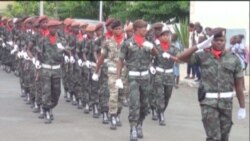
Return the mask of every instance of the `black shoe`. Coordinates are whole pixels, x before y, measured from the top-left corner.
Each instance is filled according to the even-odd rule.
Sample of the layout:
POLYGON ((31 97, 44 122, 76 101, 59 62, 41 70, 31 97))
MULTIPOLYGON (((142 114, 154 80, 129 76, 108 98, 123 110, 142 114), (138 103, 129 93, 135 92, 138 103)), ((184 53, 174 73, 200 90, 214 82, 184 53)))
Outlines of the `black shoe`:
POLYGON ((44 123, 46 124, 50 124, 52 122, 49 111, 46 111, 45 114, 45 119, 44 123))
POLYGON ((74 94, 72 97, 72 105, 76 106, 78 103, 74 94))
POLYGON ((40 108, 40 112, 38 117, 39 119, 43 119, 45 117, 45 113, 41 105, 40 108))
POLYGON ((84 113, 87 114, 89 113, 89 105, 87 103, 85 106, 84 113))
POLYGON ((158 120, 158 119, 157 115, 156 110, 152 109, 152 120, 158 120))
POLYGON ((124 98, 123 102, 123 106, 126 107, 128 107, 129 103, 128 105, 128 101, 127 98, 124 98))
POLYGON ((130 131, 130 141, 138 141, 138 137, 136 127, 132 127, 130 131))
POLYGON ((143 138, 143 134, 142 127, 140 124, 137 126, 137 137, 139 138, 143 138))
POLYGON ((93 109, 93 118, 99 118, 98 108, 96 104, 94 104, 93 109))
POLYGON ((79 109, 83 109, 82 101, 80 100, 78 100, 78 104, 77 108, 79 109))
POLYGON ((21 90, 21 97, 24 98, 26 96, 24 90, 21 90))
POLYGON ((161 126, 165 126, 166 125, 165 122, 164 113, 160 113, 159 116, 159 125, 161 126))
POLYGON ((33 110, 34 113, 38 113, 40 109, 40 106, 37 105, 35 101, 34 105, 33 110))
POLYGON ((111 116, 110 127, 111 130, 116 130, 117 126, 116 120, 116 116, 113 115, 111 116))
POLYGON ((50 115, 50 119, 53 120, 54 120, 54 116, 52 112, 52 110, 49 111, 50 115))
POLYGON ((104 124, 108 124, 109 123, 108 116, 107 112, 105 112, 101 115, 103 115, 103 119, 102 123, 104 124))
POLYGON ((116 122, 118 127, 121 127, 122 125, 119 114, 116 118, 116 122))
POLYGON ((71 100, 71 96, 69 92, 67 93, 66 102, 70 102, 71 100))

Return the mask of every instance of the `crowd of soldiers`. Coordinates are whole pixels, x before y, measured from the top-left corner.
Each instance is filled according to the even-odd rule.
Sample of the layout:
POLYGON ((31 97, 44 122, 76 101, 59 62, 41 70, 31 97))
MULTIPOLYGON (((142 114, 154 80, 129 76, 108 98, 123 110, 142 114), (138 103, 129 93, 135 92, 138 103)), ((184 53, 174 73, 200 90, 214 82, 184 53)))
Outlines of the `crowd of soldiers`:
MULTIPOLYGON (((40 16, 38 17, 27 17, 15 19, 1 17, 0 26, 0 59, 2 68, 7 72, 13 71, 20 79, 21 95, 27 103, 31 105, 32 111, 39 114, 39 118, 44 119, 45 123, 51 123, 54 118, 52 110, 57 106, 61 91, 61 79, 62 79, 65 97, 66 101, 76 105, 78 109, 83 109, 84 113, 93 112, 93 118, 98 118, 101 114, 103 124, 110 124, 110 129, 117 129, 117 127, 122 125, 120 117, 122 111, 123 105, 128 105, 129 109, 129 113, 128 117, 130 125, 130 141, 137 141, 138 138, 143 138, 142 126, 145 118, 151 110, 153 120, 158 120, 160 125, 165 126, 164 113, 168 105, 169 100, 171 96, 174 83, 173 67, 175 62, 183 61, 200 64, 203 74, 201 78, 202 95, 199 99, 201 103, 203 115, 212 113, 209 104, 213 104, 209 98, 215 98, 218 92, 230 99, 222 102, 230 107, 231 103, 231 96, 225 92, 232 91, 234 79, 241 78, 242 76, 238 61, 233 55, 226 55, 225 58, 232 61, 223 63, 221 67, 215 69, 221 74, 218 79, 208 79, 210 73, 216 65, 209 56, 210 51, 207 50, 211 46, 211 42, 217 38, 225 38, 224 29, 214 29, 211 37, 181 54, 179 49, 174 46, 171 42, 171 31, 163 22, 157 22, 151 26, 144 20, 137 20, 124 26, 120 21, 113 18, 106 19, 105 24, 100 22, 96 25, 76 21, 70 18, 60 21, 54 19, 50 19, 46 16, 40 16), (202 50, 206 50, 192 55, 197 49, 202 50), (202 70, 211 64, 211 69, 202 70), (229 66, 232 62, 236 69, 229 66), (224 63, 227 70, 223 71, 224 63), (103 33, 106 25, 107 32, 103 33), (224 78, 230 81, 225 83, 224 78)), ((244 119, 244 104, 240 88, 242 83, 236 82, 236 91, 241 107, 241 112, 240 116, 244 119)), ((225 117, 226 122, 226 133, 217 136, 228 137, 231 121, 230 116, 231 110, 226 111, 222 105, 225 117)), ((208 133, 208 138, 214 138, 211 129, 218 125, 209 124, 214 127, 205 128, 208 133)), ((211 118, 203 117, 204 125, 208 126, 207 121, 211 121, 211 118)), ((222 51, 222 45, 215 42, 212 46, 219 46, 222 51)), ((220 58, 217 51, 216 59, 220 58)), ((217 120, 219 117, 211 117, 217 120)))

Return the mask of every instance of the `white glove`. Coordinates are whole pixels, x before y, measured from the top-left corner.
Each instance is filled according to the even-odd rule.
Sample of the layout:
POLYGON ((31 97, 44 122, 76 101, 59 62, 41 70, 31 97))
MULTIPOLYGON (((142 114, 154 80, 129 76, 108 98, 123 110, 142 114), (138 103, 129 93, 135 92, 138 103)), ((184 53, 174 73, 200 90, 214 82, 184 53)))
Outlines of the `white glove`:
POLYGON ((61 43, 57 43, 57 46, 58 48, 63 50, 64 48, 62 44, 61 43))
POLYGON ((73 63, 71 64, 75 63, 75 60, 73 56, 71 56, 70 59, 70 63, 73 63))
POLYGON ((64 59, 65 63, 68 63, 70 61, 68 56, 66 55, 65 54, 64 59))
POLYGON ((9 41, 6 43, 12 46, 13 45, 13 41, 9 41))
POLYGON ((201 43, 200 42, 197 46, 198 49, 205 49, 210 47, 211 45, 212 40, 214 39, 214 35, 210 37, 206 40, 201 43))
POLYGON ((160 42, 157 38, 155 41, 156 46, 157 45, 161 44, 160 43, 160 42))
POLYGON ((40 69, 41 67, 40 62, 37 60, 36 59, 35 65, 36 69, 40 69))
POLYGON ((163 58, 165 58, 169 59, 171 55, 169 53, 165 52, 162 54, 163 58))
POLYGON ((240 108, 238 111, 238 118, 239 120, 247 118, 246 117, 246 109, 244 108, 240 108))
POLYGON ((145 41, 142 45, 146 48, 150 50, 154 49, 153 48, 153 44, 148 41, 145 41))
POLYGON ((78 64, 81 68, 83 65, 83 61, 80 59, 78 59, 78 64))
POLYGON ((151 75, 152 73, 154 75, 156 73, 156 69, 152 66, 150 68, 151 75))
POLYGON ((32 62, 35 66, 36 62, 36 58, 34 56, 32 59, 32 62))
POLYGON ((87 60, 86 62, 86 66, 87 68, 91 68, 91 64, 90 61, 87 60))
POLYGON ((2 45, 4 49, 6 46, 6 45, 3 41, 2 45))
POLYGON ((28 61, 29 57, 26 51, 25 53, 24 51, 23 56, 26 61, 27 59, 28 61))
POLYGON ((23 56, 22 52, 18 52, 17 55, 18 58, 22 58, 23 56))
POLYGON ((116 85, 115 83, 116 87, 117 87, 121 89, 123 89, 123 83, 121 79, 117 79, 116 81, 116 85))
POLYGON ((99 78, 98 74, 94 73, 92 76, 92 80, 97 81, 99 80, 98 76, 99 78))

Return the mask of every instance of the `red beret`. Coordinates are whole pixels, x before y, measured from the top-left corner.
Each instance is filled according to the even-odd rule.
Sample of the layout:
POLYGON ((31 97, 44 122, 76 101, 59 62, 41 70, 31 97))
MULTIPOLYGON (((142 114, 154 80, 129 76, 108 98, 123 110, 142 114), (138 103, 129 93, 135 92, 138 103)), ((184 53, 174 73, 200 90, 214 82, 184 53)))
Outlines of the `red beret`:
POLYGON ((49 20, 47 24, 48 28, 50 26, 57 26, 63 23, 57 20, 49 20))
POLYGON ((80 27, 83 27, 88 25, 88 23, 84 22, 80 22, 80 27))
POLYGON ((70 18, 66 18, 63 23, 66 25, 71 25, 71 24, 74 20, 70 18))
POLYGON ((164 25, 160 22, 158 22, 154 24, 153 27, 154 28, 162 28, 164 25))
POLYGON ((98 23, 96 26, 96 30, 95 28, 96 31, 102 28, 103 28, 103 23, 98 23))
POLYGON ((35 22, 39 23, 44 20, 48 20, 48 17, 46 15, 38 17, 37 21, 35 22))
POLYGON ((105 25, 108 26, 115 20, 114 18, 110 18, 106 20, 105 25))
POLYGON ((96 26, 92 25, 88 25, 85 30, 87 32, 94 32, 96 28, 96 26))
POLYGON ((80 25, 80 23, 76 21, 73 21, 71 24, 72 27, 79 27, 80 25))
POLYGON ((24 24, 26 24, 33 21, 33 17, 31 17, 27 18, 24 22, 24 24))

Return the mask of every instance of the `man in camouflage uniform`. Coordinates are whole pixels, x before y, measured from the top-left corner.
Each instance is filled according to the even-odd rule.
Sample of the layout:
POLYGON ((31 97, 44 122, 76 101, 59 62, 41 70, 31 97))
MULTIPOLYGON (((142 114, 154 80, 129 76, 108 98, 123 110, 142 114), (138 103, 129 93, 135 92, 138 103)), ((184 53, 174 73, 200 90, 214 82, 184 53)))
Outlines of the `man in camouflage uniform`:
POLYGON ((58 103, 61 91, 61 65, 63 61, 63 54, 66 50, 66 49, 62 44, 58 35, 57 34, 57 27, 62 23, 56 20, 49 20, 47 24, 49 31, 50 32, 48 36, 44 37, 43 38, 38 51, 41 56, 40 60, 36 60, 36 65, 41 65, 41 78, 43 82, 43 86, 42 91, 43 95, 42 100, 42 105, 45 115, 44 113, 45 119, 45 123, 51 123, 52 120, 51 111, 58 103))
POLYGON ((120 46, 124 39, 124 35, 122 32, 122 25, 120 21, 115 20, 111 23, 111 27, 113 31, 113 35, 111 38, 107 38, 105 42, 104 41, 103 46, 101 50, 101 56, 98 63, 97 68, 94 75, 93 73, 93 76, 94 80, 97 80, 100 66, 104 63, 104 58, 107 58, 106 63, 107 61, 108 73, 108 82, 110 94, 109 103, 109 113, 111 117, 111 124, 110 128, 112 129, 116 129, 116 126, 121 126, 120 116, 122 108, 122 93, 118 93, 118 89, 115 87, 116 71, 116 65, 118 58, 118 53, 120 49, 120 46))
POLYGON ((195 64, 200 65, 202 74, 201 78, 201 82, 198 89, 198 97, 200 104, 202 117, 202 121, 207 135, 206 141, 229 141, 229 136, 230 130, 233 123, 232 120, 233 93, 234 86, 239 103, 240 108, 238 112, 238 118, 243 120, 246 116, 246 113, 244 97, 242 87, 242 83, 243 75, 241 67, 240 60, 233 54, 225 50, 225 34, 226 30, 222 28, 216 28, 212 30, 213 35, 206 40, 194 46, 183 52, 178 58, 183 61, 190 62, 191 64, 195 64), (202 50, 196 53, 194 53, 198 50, 202 50), (207 49, 203 51, 203 49, 207 49))
POLYGON ((163 27, 161 34, 160 32, 159 43, 156 47, 159 53, 159 55, 155 57, 154 61, 153 66, 150 67, 151 74, 155 74, 155 76, 153 84, 154 92, 153 91, 153 96, 155 99, 156 103, 157 113, 159 121, 159 124, 163 126, 165 125, 164 113, 168 105, 172 92, 174 81, 173 68, 174 64, 174 60, 176 60, 175 56, 177 55, 178 51, 175 47, 175 46, 171 44, 170 37, 171 36, 170 31, 166 28, 168 27, 163 27))
POLYGON ((147 23, 142 20, 136 20, 133 24, 134 34, 132 38, 126 41, 121 45, 120 50, 118 63, 117 70, 118 74, 118 78, 116 81, 116 86, 122 89, 123 85, 121 78, 121 74, 122 70, 123 62, 125 59, 128 71, 129 77, 128 75, 129 91, 129 111, 130 133, 130 141, 136 141, 140 138, 143 138, 142 125, 145 118, 148 112, 148 95, 149 89, 148 89, 150 77, 148 70, 151 62, 151 55, 157 55, 157 51, 154 47, 152 43, 145 41, 147 23))

